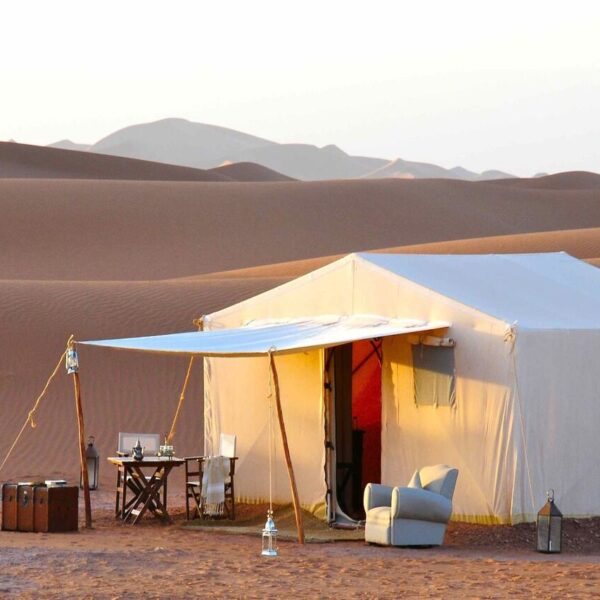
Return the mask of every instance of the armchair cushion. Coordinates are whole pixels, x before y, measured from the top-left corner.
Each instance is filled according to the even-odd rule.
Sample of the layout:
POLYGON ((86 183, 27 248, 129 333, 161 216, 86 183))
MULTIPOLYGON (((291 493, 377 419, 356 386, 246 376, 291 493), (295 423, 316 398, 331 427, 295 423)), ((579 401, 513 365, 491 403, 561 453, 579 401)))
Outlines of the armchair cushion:
POLYGON ((393 487, 373 483, 369 483, 365 488, 363 498, 364 509, 366 513, 372 509, 378 507, 390 507, 391 503, 393 487))
POLYGON ((370 509, 367 514, 368 516, 369 523, 376 525, 385 527, 389 527, 391 523, 391 512, 389 507, 382 506, 370 509))
POLYGON ((449 466, 440 464, 440 465, 429 466, 421 468, 419 472, 423 488, 432 492, 443 495, 445 498, 452 499, 458 475, 458 470, 449 466))
POLYGON ((422 489, 423 487, 418 469, 417 471, 415 471, 411 479, 407 485, 407 487, 411 488, 415 488, 422 489))
POLYGON ((398 487, 393 489, 391 508, 391 515, 393 519, 408 519, 442 523, 447 523, 452 513, 452 502, 447 498, 439 494, 423 489, 404 487, 398 487))

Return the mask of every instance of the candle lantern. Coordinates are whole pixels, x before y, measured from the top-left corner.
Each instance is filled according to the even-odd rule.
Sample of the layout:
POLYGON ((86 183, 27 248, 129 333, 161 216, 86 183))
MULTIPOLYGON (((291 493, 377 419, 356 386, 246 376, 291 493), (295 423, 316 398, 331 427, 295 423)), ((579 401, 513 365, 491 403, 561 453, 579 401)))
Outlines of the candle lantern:
MULTIPOLYGON (((86 450, 86 466, 88 473, 89 490, 94 490, 98 489, 99 483, 99 467, 100 459, 99 454, 94 444, 95 438, 91 435, 88 440, 88 444, 86 450)), ((80 487, 83 487, 82 476, 80 479, 80 487)))
POLYGON ((269 510, 267 516, 267 520, 264 528, 262 532, 262 549, 261 556, 278 556, 277 537, 278 532, 273 519, 273 514, 272 510, 269 510))
POLYGON ((537 520, 537 551, 545 553, 560 553, 562 542, 562 514, 554 502, 554 490, 547 491, 547 502, 538 513, 537 520))
POLYGON ((77 351, 74 346, 70 346, 67 350, 65 361, 65 363, 67 374, 73 374, 78 372, 79 368, 78 356, 77 351))

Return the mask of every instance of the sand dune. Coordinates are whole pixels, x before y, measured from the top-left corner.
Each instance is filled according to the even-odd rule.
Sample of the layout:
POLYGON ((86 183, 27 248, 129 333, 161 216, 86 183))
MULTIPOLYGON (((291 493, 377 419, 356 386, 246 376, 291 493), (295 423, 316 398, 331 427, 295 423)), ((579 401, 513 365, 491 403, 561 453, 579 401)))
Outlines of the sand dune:
POLYGON ((463 180, 470 181, 509 178, 515 177, 510 174, 499 171, 487 171, 480 174, 470 171, 461 167, 456 167, 449 169, 430 163, 410 161, 400 159, 396 159, 362 176, 369 179, 384 178, 390 177, 397 178, 417 179, 422 178, 439 178, 463 180))
MULTIPOLYGON (((262 291, 265 285, 259 280, 245 282, 151 283, 114 282, 46 282, 0 281, 0 301, 2 358, 0 370, 0 462, 64 348, 67 337, 72 333, 80 340, 191 330, 193 318, 262 291)), ((118 431, 150 431, 163 433, 169 429, 187 366, 187 359, 109 351, 83 346, 80 351, 82 394, 88 434, 96 436, 98 448, 104 458, 114 452, 118 431)), ((36 429, 28 428, 14 454, 1 474, 2 480, 57 476, 77 479, 77 434, 72 383, 62 369, 51 386, 36 415, 36 429)), ((188 455, 202 452, 202 368, 199 360, 190 385, 175 442, 177 452, 188 455)), ((101 466, 102 480, 107 486, 115 474, 103 459, 101 466)))
MULTIPOLYGON (((391 248, 408 252, 447 252, 565 250, 584 258, 600 258, 600 199, 598 189, 524 189, 502 185, 429 180, 413 181, 380 180, 313 183, 227 183, 47 180, 4 179, 0 181, 0 350, 0 457, 6 451, 72 332, 79 340, 191 330, 192 319, 267 289, 331 260, 333 255, 372 248, 391 248)), ((114 451, 117 431, 126 429, 163 432, 168 429, 185 372, 187 360, 81 348, 81 377, 88 433, 95 435, 103 458, 114 451)), ((62 372, 37 414, 37 428, 28 430, 2 475, 3 480, 39 476, 77 476, 77 445, 71 382, 62 372)), ((196 453, 202 448, 201 365, 197 366, 175 443, 178 453, 196 453)), ((102 479, 109 486, 113 473, 103 460, 102 479)))
MULTIPOLYGON (((591 264, 600 265, 600 227, 587 229, 563 230, 502 236, 496 236, 383 248, 375 248, 368 250, 373 252, 418 254, 474 254, 503 253, 556 252, 564 251, 591 264)), ((260 280, 266 284, 271 280, 274 286, 314 270, 341 258, 343 253, 311 259, 292 261, 187 277, 173 281, 206 281, 233 280, 243 281, 255 279, 260 280)))
POLYGON ((156 180, 187 181, 228 181, 232 178, 218 173, 179 166, 126 158, 56 148, 52 148, 8 142, 0 142, 0 178, 50 178, 156 180))
POLYGON ((540 190, 518 189, 500 185, 438 180, 384 180, 325 182, 221 183, 46 180, 0 180, 2 219, 0 223, 0 279, 84 280, 140 280, 173 278, 361 250, 494 235, 600 226, 600 206, 598 190, 540 190))
POLYGON ((50 144, 46 147, 64 149, 68 150, 87 151, 91 148, 91 144, 79 143, 74 142, 68 139, 64 139, 50 144))
POLYGON ((233 180, 241 182, 259 182, 276 181, 280 182, 287 181, 293 181, 293 178, 287 176, 259 164, 248 162, 239 162, 235 163, 230 163, 219 166, 208 171, 231 178, 233 180))
POLYGON ((512 179, 500 179, 490 182, 495 184, 521 188, 538 189, 567 190, 596 190, 600 189, 600 175, 596 173, 581 171, 566 172, 532 178, 512 179))

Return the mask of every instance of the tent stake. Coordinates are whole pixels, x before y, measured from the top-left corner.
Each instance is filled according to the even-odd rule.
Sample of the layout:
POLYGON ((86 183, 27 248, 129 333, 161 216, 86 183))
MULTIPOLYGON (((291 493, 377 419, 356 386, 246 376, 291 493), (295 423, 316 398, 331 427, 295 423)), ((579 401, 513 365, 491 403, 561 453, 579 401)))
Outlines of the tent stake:
POLYGON ((293 503, 299 543, 304 545, 304 531, 303 520, 298 495, 297 487, 289 450, 287 436, 283 416, 280 398, 279 382, 273 354, 270 353, 269 357, 274 386, 276 405, 282 440, 286 462, 292 493, 293 503))
POLYGON ((81 399, 80 381, 78 372, 74 372, 73 377, 75 398, 78 423, 79 442, 81 471, 84 495, 85 513, 85 528, 92 528, 92 520, 89 481, 86 458, 84 423, 81 399))

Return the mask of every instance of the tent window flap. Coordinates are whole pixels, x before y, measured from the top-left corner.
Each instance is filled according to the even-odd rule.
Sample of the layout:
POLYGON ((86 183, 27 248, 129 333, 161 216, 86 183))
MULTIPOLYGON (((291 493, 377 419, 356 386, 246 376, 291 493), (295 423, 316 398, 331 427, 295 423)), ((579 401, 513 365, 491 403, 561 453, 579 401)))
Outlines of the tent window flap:
POLYGON ((412 346, 412 352, 415 402, 417 406, 453 406, 455 402, 455 372, 454 347, 430 346, 420 344, 412 346))

